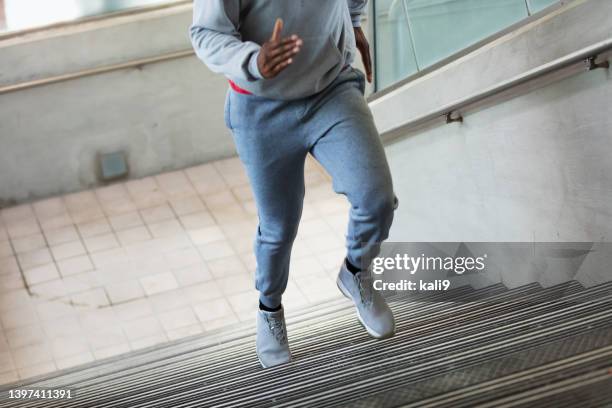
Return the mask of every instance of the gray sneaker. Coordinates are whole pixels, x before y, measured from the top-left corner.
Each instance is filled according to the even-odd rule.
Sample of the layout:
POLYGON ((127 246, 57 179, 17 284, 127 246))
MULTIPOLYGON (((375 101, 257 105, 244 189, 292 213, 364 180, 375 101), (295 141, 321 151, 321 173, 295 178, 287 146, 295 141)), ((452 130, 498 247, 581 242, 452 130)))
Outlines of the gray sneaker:
POLYGON ((286 327, 284 316, 284 311, 281 307, 281 310, 274 312, 269 312, 258 309, 257 318, 257 328, 256 351, 259 361, 263 368, 267 368, 289 362, 291 359, 291 355, 288 343, 286 327))
POLYGON ((346 267, 344 262, 337 277, 337 284, 340 290, 344 295, 355 303, 358 318, 367 331, 372 337, 381 339, 393 336, 395 328, 394 318, 392 312, 381 294, 373 289, 371 276, 368 271, 364 271, 353 274, 346 267))

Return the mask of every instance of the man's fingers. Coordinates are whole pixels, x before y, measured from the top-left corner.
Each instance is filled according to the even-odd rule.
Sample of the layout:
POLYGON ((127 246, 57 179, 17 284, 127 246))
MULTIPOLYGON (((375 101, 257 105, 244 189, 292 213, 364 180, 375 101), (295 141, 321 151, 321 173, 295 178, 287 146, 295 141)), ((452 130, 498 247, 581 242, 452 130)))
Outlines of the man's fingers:
POLYGON ((273 32, 271 37, 271 41, 274 42, 280 40, 283 27, 283 23, 282 19, 278 18, 277 19, 274 26, 273 32))
POLYGON ((358 45, 362 58, 363 65, 365 70, 367 81, 371 83, 372 81, 372 64, 370 52, 369 47, 366 42, 366 44, 362 44, 358 45))
POLYGON ((278 18, 275 23, 271 38, 263 47, 264 51, 260 54, 261 60, 258 60, 262 74, 268 79, 277 75, 289 65, 293 62, 293 56, 299 52, 303 42, 297 35, 292 35, 288 37, 282 38, 281 35, 283 28, 283 23, 282 19, 278 18))
POLYGON ((271 71, 272 76, 276 76, 277 75, 291 64, 294 61, 291 59, 289 59, 275 66, 271 71))
POLYGON ((294 61, 292 57, 298 53, 303 42, 296 34, 291 36, 283 39, 274 44, 272 42, 267 44, 265 56, 266 60, 264 66, 268 76, 274 77, 294 61))
POLYGON ((269 65, 269 67, 273 68, 277 65, 282 63, 287 60, 291 59, 298 51, 299 53, 299 48, 295 47, 284 53, 270 60, 269 65))
POLYGON ((283 39, 278 45, 272 47, 268 53, 268 57, 275 57, 278 55, 293 49, 298 48, 302 45, 302 41, 299 39, 293 39, 294 36, 287 38, 283 39))
POLYGON ((364 65, 366 70, 366 74, 368 82, 372 83, 372 64, 371 55, 368 46, 368 48, 365 53, 366 57, 364 61, 364 65))
POLYGON ((361 52, 362 62, 367 74, 368 70, 368 61, 366 53, 362 50, 361 52))

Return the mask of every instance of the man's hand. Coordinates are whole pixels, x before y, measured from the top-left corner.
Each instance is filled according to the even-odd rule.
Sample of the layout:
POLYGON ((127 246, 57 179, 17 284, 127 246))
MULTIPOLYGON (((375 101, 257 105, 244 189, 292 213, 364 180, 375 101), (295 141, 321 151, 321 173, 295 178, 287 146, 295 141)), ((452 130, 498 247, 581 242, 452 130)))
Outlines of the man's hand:
POLYGON ((372 81, 372 64, 369 46, 368 40, 360 27, 354 27, 355 38, 356 40, 356 45, 359 50, 361 54, 363 63, 366 73, 367 80, 370 84, 372 81))
POLYGON ((283 21, 277 18, 270 40, 263 44, 259 53, 257 60, 258 68, 262 76, 267 79, 275 77, 293 62, 293 56, 299 52, 303 42, 296 34, 289 37, 281 38, 281 34, 283 27, 283 21))

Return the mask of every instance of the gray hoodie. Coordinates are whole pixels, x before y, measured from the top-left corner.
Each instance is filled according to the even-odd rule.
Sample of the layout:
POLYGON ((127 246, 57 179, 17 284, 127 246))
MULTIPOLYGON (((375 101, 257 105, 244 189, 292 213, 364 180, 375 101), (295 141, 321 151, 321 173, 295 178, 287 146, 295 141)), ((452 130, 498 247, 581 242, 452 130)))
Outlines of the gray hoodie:
POLYGON ((367 0, 195 0, 193 22, 190 33, 193 46, 198 56, 213 72, 222 73, 242 88, 256 95, 282 100, 298 99, 314 94, 322 90, 334 80, 342 69, 353 61, 356 51, 353 27, 358 25, 367 0), (293 59, 293 63, 273 79, 263 79, 257 67, 257 58, 261 44, 270 39, 276 18, 282 18, 284 22, 282 37, 297 33, 304 41, 301 50, 293 59))

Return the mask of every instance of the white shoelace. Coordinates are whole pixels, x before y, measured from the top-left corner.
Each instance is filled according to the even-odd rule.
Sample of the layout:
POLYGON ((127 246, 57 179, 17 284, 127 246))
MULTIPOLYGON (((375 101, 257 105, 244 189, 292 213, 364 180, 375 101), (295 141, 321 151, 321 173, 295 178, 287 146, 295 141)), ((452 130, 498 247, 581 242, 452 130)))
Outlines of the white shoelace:
POLYGON ((287 340, 286 332, 284 322, 282 318, 278 318, 266 316, 266 320, 269 328, 276 340, 281 344, 286 344, 287 340))
POLYGON ((353 277, 358 287, 361 302, 367 307, 371 306, 373 302, 372 289, 368 278, 364 279, 356 274, 353 277))

